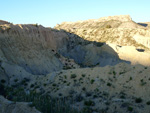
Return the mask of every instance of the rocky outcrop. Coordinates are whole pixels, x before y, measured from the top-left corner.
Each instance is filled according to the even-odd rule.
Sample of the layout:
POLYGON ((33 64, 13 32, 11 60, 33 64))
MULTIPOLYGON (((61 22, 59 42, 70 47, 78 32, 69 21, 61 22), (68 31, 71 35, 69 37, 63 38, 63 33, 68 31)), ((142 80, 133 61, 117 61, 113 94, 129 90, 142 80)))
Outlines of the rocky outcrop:
POLYGON ((63 47, 65 45, 67 36, 65 33, 61 32, 53 31, 49 29, 47 29, 41 26, 35 25, 14 25, 10 24, 8 25, 4 24, 6 25, 1 26, 0 35, 0 60, 3 61, 16 64, 22 67, 28 72, 29 72, 33 74, 45 74, 54 71, 58 71, 56 70, 62 69, 63 65, 59 59, 57 53, 53 52, 55 51, 59 48, 63 47))
POLYGON ((13 102, 8 100, 1 96, 0 97, 0 113, 42 113, 40 112, 34 108, 29 106, 31 105, 30 104, 32 103, 18 102, 13 102))

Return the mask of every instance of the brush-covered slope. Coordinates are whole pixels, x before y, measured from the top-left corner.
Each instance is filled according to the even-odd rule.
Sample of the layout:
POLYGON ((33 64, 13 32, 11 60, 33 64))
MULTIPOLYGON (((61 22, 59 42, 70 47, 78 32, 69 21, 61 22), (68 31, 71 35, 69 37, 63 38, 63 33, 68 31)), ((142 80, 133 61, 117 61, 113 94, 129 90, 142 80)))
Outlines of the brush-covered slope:
POLYGON ((36 81, 34 81, 30 80, 30 81, 26 87, 26 89, 30 89, 31 91, 35 91, 42 94, 47 94, 52 96, 53 97, 58 98, 69 101, 71 106, 75 107, 79 110, 83 111, 87 111, 83 113, 99 113, 104 112, 108 113, 117 112, 121 113, 128 112, 126 113, 135 112, 139 113, 143 112, 146 113, 150 112, 150 97, 149 99, 150 91, 150 77, 149 75, 150 71, 150 67, 146 67, 141 65, 137 65, 133 66, 125 63, 121 63, 114 66, 97 67, 91 68, 87 68, 73 69, 56 72, 49 74, 45 76, 36 76, 36 81))

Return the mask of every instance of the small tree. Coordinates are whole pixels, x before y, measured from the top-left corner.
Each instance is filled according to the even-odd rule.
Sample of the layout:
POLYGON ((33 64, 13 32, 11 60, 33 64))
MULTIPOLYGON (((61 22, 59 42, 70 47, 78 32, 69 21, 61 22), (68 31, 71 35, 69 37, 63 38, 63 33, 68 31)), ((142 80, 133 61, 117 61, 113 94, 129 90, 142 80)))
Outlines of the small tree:
POLYGON ((106 25, 106 28, 112 28, 111 25, 106 25))

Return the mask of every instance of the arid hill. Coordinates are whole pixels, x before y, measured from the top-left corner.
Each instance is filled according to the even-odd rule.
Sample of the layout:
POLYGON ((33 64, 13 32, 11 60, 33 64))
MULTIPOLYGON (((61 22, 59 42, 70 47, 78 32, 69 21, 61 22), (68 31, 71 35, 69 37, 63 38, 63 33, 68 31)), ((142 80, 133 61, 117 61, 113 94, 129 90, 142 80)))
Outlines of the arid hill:
POLYGON ((150 87, 150 30, 148 26, 134 22, 129 15, 123 15, 119 16, 104 17, 99 19, 92 19, 84 21, 72 22, 65 22, 53 28, 46 28, 41 25, 35 24, 15 24, 0 20, 0 96, 0 113, 15 112, 23 113, 32 110, 32 113, 36 113, 40 112, 47 113, 61 112, 70 113, 78 113, 82 111, 82 113, 126 113, 124 112, 146 113, 150 112, 150 87), (36 107, 39 111, 35 110, 36 107))

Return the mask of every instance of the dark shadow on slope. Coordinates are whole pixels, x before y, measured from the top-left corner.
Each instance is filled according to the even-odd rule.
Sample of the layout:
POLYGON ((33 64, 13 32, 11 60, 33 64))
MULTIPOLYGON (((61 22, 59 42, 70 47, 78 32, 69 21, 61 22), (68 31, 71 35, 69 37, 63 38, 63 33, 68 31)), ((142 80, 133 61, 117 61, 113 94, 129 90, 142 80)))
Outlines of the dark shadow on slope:
POLYGON ((135 49, 139 52, 144 52, 146 50, 142 49, 135 49))
POLYGON ((149 25, 145 23, 136 23, 142 26, 147 27, 149 25))
POLYGON ((68 35, 69 39, 67 40, 67 44, 64 48, 60 48, 57 52, 65 57, 69 58, 74 59, 74 61, 82 67, 90 67, 99 66, 104 67, 102 66, 110 65, 112 66, 117 64, 121 62, 125 62, 129 64, 131 63, 128 61, 123 60, 119 59, 119 57, 117 53, 111 47, 105 43, 98 42, 94 41, 90 41, 86 40, 75 34, 71 33, 68 32, 64 30, 60 30, 61 32, 65 32, 68 35))

